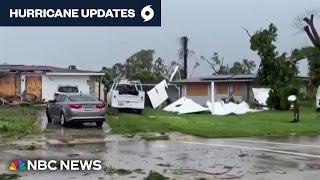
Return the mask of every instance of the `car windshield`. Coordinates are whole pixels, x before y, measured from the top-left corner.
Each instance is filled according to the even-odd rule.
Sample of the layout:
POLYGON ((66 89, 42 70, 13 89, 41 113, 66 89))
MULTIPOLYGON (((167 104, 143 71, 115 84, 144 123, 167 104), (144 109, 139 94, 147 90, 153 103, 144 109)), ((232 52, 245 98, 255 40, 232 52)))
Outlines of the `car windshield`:
POLYGON ((93 101, 97 101, 97 99, 91 96, 83 95, 77 95, 73 96, 69 96, 70 101, 73 102, 82 102, 93 101))
POLYGON ((65 86, 64 87, 60 87, 58 88, 58 92, 69 93, 78 93, 78 88, 77 87, 65 86))

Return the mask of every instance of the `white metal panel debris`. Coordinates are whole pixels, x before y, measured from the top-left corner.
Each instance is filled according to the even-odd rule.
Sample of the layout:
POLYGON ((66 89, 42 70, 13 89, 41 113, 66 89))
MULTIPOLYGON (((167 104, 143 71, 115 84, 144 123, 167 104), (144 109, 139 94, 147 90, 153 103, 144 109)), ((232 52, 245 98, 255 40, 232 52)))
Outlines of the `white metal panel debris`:
POLYGON ((250 109, 248 104, 245 102, 239 103, 241 104, 236 104, 231 102, 227 103, 225 103, 222 101, 212 103, 208 101, 207 103, 208 107, 211 107, 210 110, 213 115, 222 115, 237 114, 235 115, 245 114, 249 112, 257 112, 260 110, 250 109))
POLYGON ((164 101, 168 99, 168 95, 166 89, 168 86, 166 80, 164 80, 158 84, 153 88, 149 91, 147 93, 149 97, 151 103, 154 109, 160 106, 164 101))
POLYGON ((175 112, 179 114, 183 114, 194 113, 199 112, 208 111, 209 109, 202 106, 196 103, 192 100, 185 97, 183 97, 181 98, 169 105, 163 109, 164 111, 175 112))
POLYGON ((254 98, 258 101, 258 103, 262 105, 267 106, 267 103, 266 103, 269 96, 269 91, 272 89, 268 88, 252 88, 253 94, 254 94, 254 98))

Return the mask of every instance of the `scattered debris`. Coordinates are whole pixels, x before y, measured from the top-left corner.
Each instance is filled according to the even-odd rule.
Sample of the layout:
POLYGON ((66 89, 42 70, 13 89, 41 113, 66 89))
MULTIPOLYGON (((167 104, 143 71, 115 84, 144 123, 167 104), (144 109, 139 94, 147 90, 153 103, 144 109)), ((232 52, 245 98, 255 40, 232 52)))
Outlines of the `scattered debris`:
POLYGON ((221 179, 238 179, 244 176, 244 174, 236 175, 232 175, 226 174, 222 176, 216 176, 216 178, 221 179))
POLYGON ((131 170, 123 169, 117 169, 116 168, 115 173, 121 176, 123 176, 131 174, 133 172, 131 170))
POLYGON ((66 155, 68 156, 66 157, 76 157, 81 155, 77 153, 71 153, 66 155))
POLYGON ((202 106, 196 103, 192 100, 188 98, 184 97, 181 98, 169 105, 163 109, 165 111, 178 113, 179 115, 182 114, 194 113, 206 111, 209 111, 209 109, 202 106))
POLYGON ((224 168, 227 169, 233 169, 233 167, 231 166, 225 165, 224 168))
POLYGON ((127 134, 123 137, 130 138, 134 138, 136 136, 133 134, 127 134))
POLYGON ((134 170, 132 171, 138 174, 147 174, 141 169, 136 169, 134 170))
POLYGON ((163 158, 161 157, 154 157, 154 159, 163 160, 163 158))
POLYGON ((226 171, 214 173, 213 172, 209 172, 200 170, 191 169, 187 168, 188 169, 181 169, 181 171, 190 171, 200 173, 211 175, 216 175, 214 176, 221 175, 222 175, 229 172, 229 170, 230 172, 232 168, 226 170, 226 171))
POLYGON ((82 176, 86 176, 90 174, 91 173, 86 172, 82 174, 82 176))
POLYGON ((161 133, 145 133, 141 135, 141 138, 146 140, 148 141, 163 140, 169 140, 169 135, 161 133))
POLYGON ((147 177, 143 179, 148 180, 167 180, 170 178, 163 176, 163 175, 159 173, 154 171, 150 171, 147 177))
POLYGON ((158 84, 153 88, 149 91, 147 93, 153 108, 155 108, 159 107, 162 103, 168 99, 168 95, 166 89, 168 86, 166 82, 166 80, 164 80, 158 84))
POLYGON ((105 166, 104 170, 107 174, 111 175, 114 174, 116 169, 112 166, 111 165, 106 167, 105 166))
POLYGON ((27 145, 25 146, 19 146, 18 149, 21 150, 27 150, 32 151, 38 148, 34 145, 27 145))
POLYGON ((272 89, 268 88, 252 88, 253 93, 254 97, 254 98, 258 103, 262 105, 267 106, 267 103, 266 103, 269 96, 269 91, 272 89))
POLYGON ((245 153, 244 153, 240 154, 239 153, 239 157, 244 157, 249 155, 245 153))
POLYGON ((112 166, 108 166, 104 168, 104 171, 108 174, 110 175, 117 174, 121 176, 123 176, 131 174, 132 172, 131 170, 123 169, 116 169, 112 166))
POLYGON ((208 107, 211 107, 210 110, 213 115, 222 115, 237 114, 235 115, 245 114, 249 112, 258 112, 261 110, 250 109, 248 104, 245 102, 238 104, 230 102, 228 103, 224 103, 223 101, 217 102, 212 103, 208 101, 207 104, 208 107))
POLYGON ((287 172, 283 171, 275 171, 275 173, 283 174, 287 174, 287 172))
POLYGON ((105 150, 100 149, 94 149, 90 152, 94 154, 105 152, 103 151, 105 150))
POLYGON ((265 171, 261 171, 249 172, 247 173, 251 173, 257 175, 258 174, 269 173, 271 171, 263 170, 265 171))
POLYGON ((169 167, 173 166, 169 163, 165 164, 160 163, 158 164, 157 165, 157 166, 164 167, 169 167))

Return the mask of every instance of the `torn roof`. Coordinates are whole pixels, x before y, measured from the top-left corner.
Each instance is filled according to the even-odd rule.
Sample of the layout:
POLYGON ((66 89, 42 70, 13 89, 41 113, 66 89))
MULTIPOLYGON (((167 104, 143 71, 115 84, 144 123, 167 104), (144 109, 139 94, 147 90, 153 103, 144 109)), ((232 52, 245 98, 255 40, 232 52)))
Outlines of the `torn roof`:
POLYGON ((49 66, 45 66, 29 65, 18 65, 4 64, 0 64, 0 72, 37 72, 56 73, 101 73, 96 71, 78 70, 80 69, 65 68, 49 66))
POLYGON ((255 77, 256 79, 256 74, 238 74, 234 75, 213 75, 205 76, 197 78, 191 79, 185 79, 176 81, 173 83, 208 83, 213 81, 220 82, 228 82, 239 81, 243 82, 254 81, 255 77))
MULTIPOLYGON (((178 80, 171 83, 175 83, 180 84, 189 83, 208 83, 213 81, 216 82, 253 82, 255 79, 257 75, 255 74, 227 74, 225 75, 215 75, 203 76, 198 78, 188 79, 178 80)), ((301 76, 301 74, 298 74, 298 76, 301 80, 306 81, 308 81, 309 78, 304 76, 301 76)))

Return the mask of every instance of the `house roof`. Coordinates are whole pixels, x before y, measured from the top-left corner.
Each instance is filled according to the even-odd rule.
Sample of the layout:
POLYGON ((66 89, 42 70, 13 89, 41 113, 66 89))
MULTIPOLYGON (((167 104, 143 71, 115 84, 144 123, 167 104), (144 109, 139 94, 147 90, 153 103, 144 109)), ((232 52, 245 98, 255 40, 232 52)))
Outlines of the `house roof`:
MULTIPOLYGON (((234 75, 215 75, 203 76, 198 78, 188 79, 178 80, 171 83, 175 83, 180 84, 189 83, 206 83, 214 81, 215 82, 250 82, 254 81, 257 75, 255 74, 236 74, 234 75)), ((298 75, 298 78, 303 81, 307 81, 310 79, 307 77, 298 75)))
POLYGON ((256 74, 236 74, 232 75, 233 74, 229 75, 212 75, 200 77, 200 79, 209 80, 224 80, 231 79, 235 80, 240 79, 252 79, 256 78, 256 74))
POLYGON ((256 79, 256 74, 238 74, 234 75, 217 75, 203 76, 198 78, 190 79, 186 79, 175 81, 175 83, 199 83, 215 81, 216 82, 243 82, 254 81, 255 77, 256 79))
POLYGON ((75 69, 56 67, 50 66, 46 66, 28 65, 14 65, 4 64, 0 64, 0 72, 4 73, 7 72, 14 73, 23 72, 40 72, 50 74, 57 74, 61 73, 66 74, 77 74, 75 73, 82 74, 97 74, 98 76, 102 72, 83 70, 75 69))

